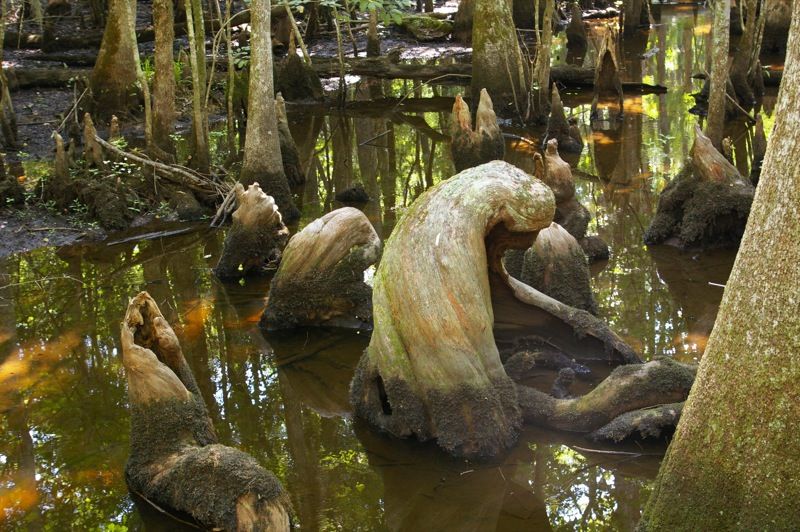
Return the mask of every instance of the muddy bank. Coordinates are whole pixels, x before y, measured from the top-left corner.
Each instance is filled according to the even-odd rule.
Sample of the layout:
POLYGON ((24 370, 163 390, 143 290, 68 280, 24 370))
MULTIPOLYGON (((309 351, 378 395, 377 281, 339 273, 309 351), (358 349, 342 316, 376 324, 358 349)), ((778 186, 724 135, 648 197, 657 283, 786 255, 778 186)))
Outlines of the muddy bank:
POLYGON ((0 258, 19 252, 23 252, 46 246, 63 246, 80 242, 101 240, 107 236, 101 229, 92 227, 65 216, 61 216, 36 206, 26 206, 24 210, 20 210, 0 207, 0 258))

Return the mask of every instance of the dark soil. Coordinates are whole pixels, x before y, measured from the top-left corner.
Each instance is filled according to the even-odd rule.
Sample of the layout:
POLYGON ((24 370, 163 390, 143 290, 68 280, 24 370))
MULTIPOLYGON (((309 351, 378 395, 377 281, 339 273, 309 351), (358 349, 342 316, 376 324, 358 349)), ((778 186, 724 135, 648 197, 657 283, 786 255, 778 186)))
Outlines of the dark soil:
POLYGON ((0 258, 19 252, 23 252, 46 246, 62 246, 89 240, 99 240, 106 236, 102 230, 90 227, 74 219, 57 214, 40 207, 29 206, 23 211, 10 208, 0 208, 0 258))

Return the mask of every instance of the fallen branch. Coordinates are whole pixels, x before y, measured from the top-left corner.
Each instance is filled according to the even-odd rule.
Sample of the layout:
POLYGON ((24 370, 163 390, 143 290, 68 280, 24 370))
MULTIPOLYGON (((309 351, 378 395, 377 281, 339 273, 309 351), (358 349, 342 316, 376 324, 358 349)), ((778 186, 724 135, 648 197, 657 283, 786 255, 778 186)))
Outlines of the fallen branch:
POLYGON ((95 140, 105 149, 120 157, 129 159, 145 167, 151 168, 161 177, 177 184, 185 186, 198 193, 210 199, 227 194, 228 190, 222 183, 215 183, 197 174, 192 173, 180 167, 165 164, 127 152, 115 146, 97 135, 95 135, 95 140))

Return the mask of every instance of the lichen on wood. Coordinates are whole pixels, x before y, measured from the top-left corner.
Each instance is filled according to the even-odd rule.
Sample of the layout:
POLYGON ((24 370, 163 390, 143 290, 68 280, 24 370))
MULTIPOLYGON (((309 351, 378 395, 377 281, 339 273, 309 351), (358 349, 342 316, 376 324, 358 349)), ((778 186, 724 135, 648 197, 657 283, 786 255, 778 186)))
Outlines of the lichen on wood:
POLYGON ((373 296, 374 331, 368 348, 357 367, 350 391, 356 415, 393 436, 435 440, 442 448, 457 456, 480 457, 494 456, 514 443, 521 421, 515 388, 502 365, 494 334, 520 326, 529 329, 546 328, 553 344, 562 351, 617 363, 638 361, 638 357, 601 322, 586 312, 568 307, 509 277, 500 261, 508 248, 529 248, 538 231, 548 226, 556 209, 553 194, 542 182, 503 161, 495 161, 462 172, 428 190, 408 209, 387 244, 376 274, 373 296))
POLYGON ((289 530, 290 503, 278 480, 251 456, 239 450, 219 444, 195 380, 182 352, 178 339, 149 294, 142 292, 131 300, 121 327, 122 357, 128 384, 131 413, 131 449, 125 472, 126 482, 133 493, 163 508, 188 514, 205 528, 233 530, 289 530))
POLYGON ((262 326, 269 331, 304 326, 335 326, 361 328, 370 326, 372 316, 371 305, 372 290, 364 281, 364 271, 377 261, 380 255, 381 242, 370 222, 362 212, 352 207, 346 207, 334 211, 316 220, 292 237, 284 251, 281 263, 271 283, 268 301, 262 320, 262 326))
POLYGON ((224 248, 214 272, 219 278, 236 278, 264 272, 269 262, 279 259, 290 233, 283 223, 281 215, 273 199, 262 191, 258 183, 251 184, 246 191, 241 183, 237 183, 234 190, 238 207, 232 216, 232 225, 226 236, 224 248))

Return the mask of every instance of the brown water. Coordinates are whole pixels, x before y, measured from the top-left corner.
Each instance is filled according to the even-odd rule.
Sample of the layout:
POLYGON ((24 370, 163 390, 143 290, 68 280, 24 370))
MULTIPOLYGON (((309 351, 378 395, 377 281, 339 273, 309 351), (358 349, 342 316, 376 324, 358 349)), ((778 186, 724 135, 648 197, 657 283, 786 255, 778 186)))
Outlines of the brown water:
MULTIPOLYGON (((347 390, 354 366, 369 339, 363 334, 312 329, 266 339, 257 327, 269 281, 264 279, 223 286, 210 274, 221 250, 222 235, 197 225, 164 225, 114 237, 110 242, 57 249, 46 248, 0 260, 0 487, 0 529, 177 529, 177 524, 144 503, 136 504, 129 496, 122 476, 129 435, 125 382, 119 354, 118 326, 130 296, 148 289, 175 326, 222 441, 246 450, 276 473, 291 494, 301 530, 548 530, 633 529, 664 451, 663 445, 613 447, 624 454, 596 454, 597 446, 582 438, 530 428, 513 450, 494 462, 477 464, 450 458, 432 445, 393 440, 373 432, 350 418, 347 390), (177 233, 155 238, 142 233, 155 230, 177 233)), ((611 245, 612 259, 595 268, 594 286, 602 317, 647 359, 661 354, 692 362, 702 355, 733 260, 733 251, 694 253, 644 246, 642 237, 656 206, 659 191, 684 162, 693 138, 690 92, 699 88, 690 75, 704 65, 710 25, 706 14, 665 8, 659 25, 635 49, 626 44, 625 77, 669 86, 667 95, 628 96, 624 121, 607 120, 589 128, 586 94, 564 94, 588 141, 577 167, 595 177, 579 182, 579 193, 596 218, 592 226, 611 245), (657 46, 663 51, 646 60, 634 59, 635 54, 657 46)), ((404 210, 424 189, 453 174, 445 139, 452 96, 459 88, 426 86, 415 91, 412 82, 361 82, 356 97, 408 96, 432 110, 421 114, 401 106, 387 112, 352 109, 343 115, 294 114, 292 127, 310 176, 301 196, 304 223, 337 206, 332 195, 359 180, 374 199, 364 209, 384 239, 404 210)), ((524 167, 530 164, 530 149, 525 142, 511 142, 508 159, 524 167)), ((537 131, 514 131, 535 140, 537 131)))

